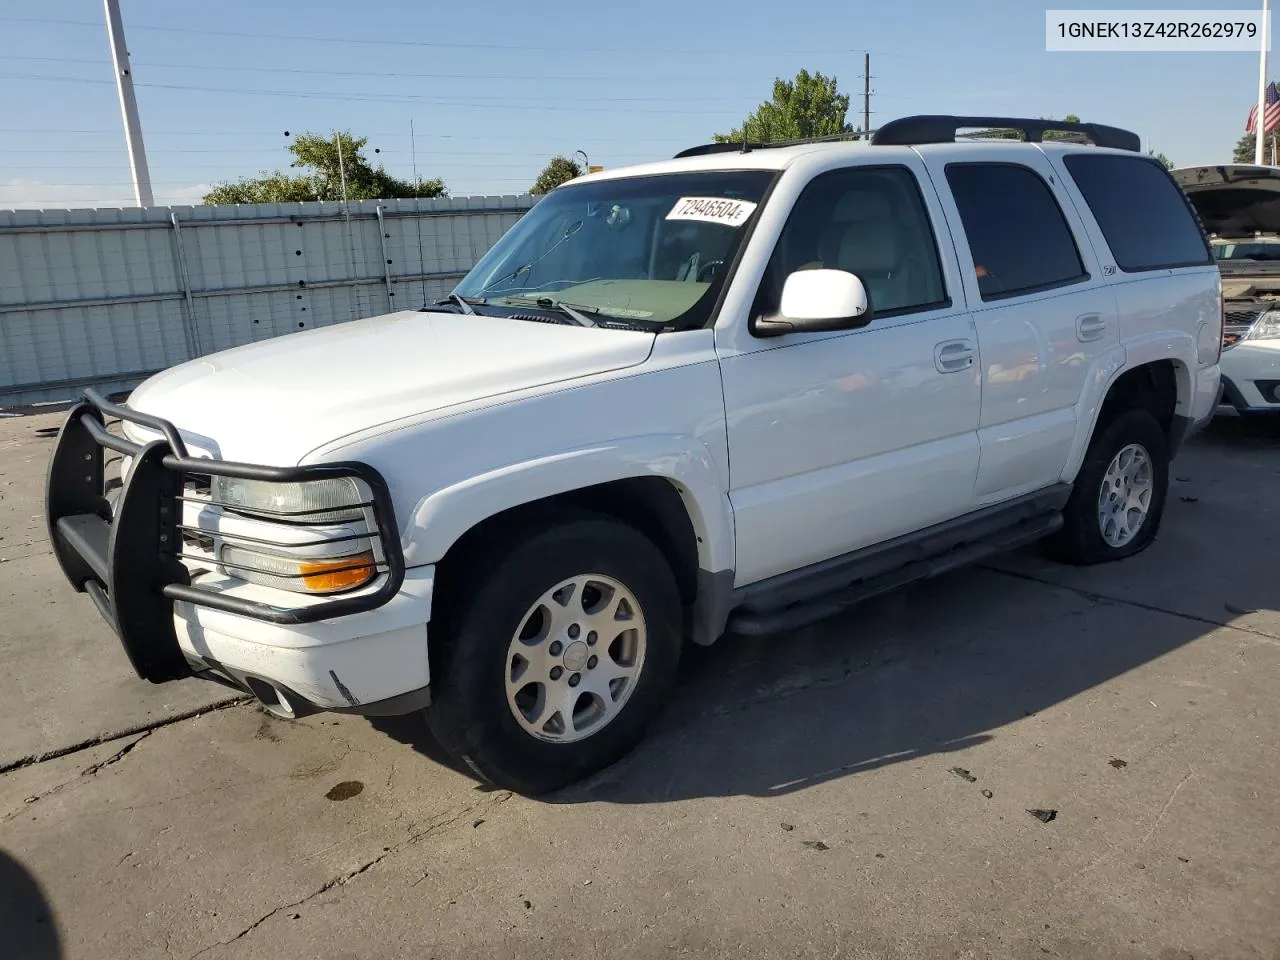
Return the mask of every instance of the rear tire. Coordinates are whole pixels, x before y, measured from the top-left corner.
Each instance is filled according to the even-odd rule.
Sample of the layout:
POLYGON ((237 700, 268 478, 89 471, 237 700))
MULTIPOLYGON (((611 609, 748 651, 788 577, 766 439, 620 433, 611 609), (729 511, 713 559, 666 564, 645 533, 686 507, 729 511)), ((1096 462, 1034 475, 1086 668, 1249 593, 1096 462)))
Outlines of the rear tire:
POLYGON ((563 522, 506 543, 474 562, 457 579, 477 578, 444 622, 442 635, 431 637, 439 655, 427 723, 442 746, 475 774, 494 785, 532 796, 567 785, 615 763, 636 745, 673 686, 682 644, 680 598, 674 577, 659 548, 634 528, 607 517, 577 514, 563 522))
POLYGON ((1076 565, 1093 565, 1122 559, 1145 550, 1157 536, 1167 496, 1169 476, 1168 441, 1157 419, 1147 409, 1135 408, 1122 411, 1095 432, 1063 513, 1065 527, 1045 543, 1051 558, 1076 565))

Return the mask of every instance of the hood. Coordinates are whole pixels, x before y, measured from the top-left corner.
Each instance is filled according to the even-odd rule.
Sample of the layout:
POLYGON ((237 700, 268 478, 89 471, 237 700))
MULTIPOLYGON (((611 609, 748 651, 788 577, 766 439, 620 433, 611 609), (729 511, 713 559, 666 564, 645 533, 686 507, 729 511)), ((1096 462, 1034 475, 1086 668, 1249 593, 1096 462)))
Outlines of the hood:
POLYGON ((1253 237, 1258 234, 1280 235, 1280 168, 1233 164, 1182 168, 1171 172, 1195 208, 1206 230, 1210 235, 1223 238, 1253 237))
POLYGON ((316 447, 354 432, 468 402, 635 366, 649 357, 654 333, 542 323, 501 317, 406 311, 278 337, 190 361, 153 376, 131 394, 129 406, 174 422, 192 447, 223 459, 291 466, 316 447))

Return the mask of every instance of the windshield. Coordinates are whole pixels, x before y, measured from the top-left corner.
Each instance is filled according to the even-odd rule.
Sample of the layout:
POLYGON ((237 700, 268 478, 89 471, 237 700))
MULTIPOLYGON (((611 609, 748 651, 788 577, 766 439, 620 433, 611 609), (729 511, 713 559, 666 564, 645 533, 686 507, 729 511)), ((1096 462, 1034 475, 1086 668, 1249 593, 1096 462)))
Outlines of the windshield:
POLYGON ((1221 242, 1212 244, 1214 256, 1218 260, 1243 260, 1266 261, 1280 261, 1280 241, 1263 242, 1221 242))
POLYGON ((719 171, 628 178, 562 186, 549 194, 516 224, 477 264, 453 292, 473 304, 566 306, 595 318, 610 318, 639 324, 687 329, 706 322, 724 279, 774 171, 719 171))

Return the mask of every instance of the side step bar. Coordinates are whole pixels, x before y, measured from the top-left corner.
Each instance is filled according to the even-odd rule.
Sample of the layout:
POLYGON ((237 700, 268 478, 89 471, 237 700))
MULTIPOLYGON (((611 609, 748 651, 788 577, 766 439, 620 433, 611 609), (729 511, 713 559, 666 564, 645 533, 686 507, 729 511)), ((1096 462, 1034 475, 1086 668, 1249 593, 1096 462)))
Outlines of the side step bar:
POLYGON ((878 595, 963 567, 1039 540, 1059 530, 1064 522, 1060 511, 1070 494, 1070 486, 1063 485, 1018 501, 868 549, 809 570, 751 585, 738 592, 738 604, 728 617, 727 632, 743 635, 769 635, 817 623, 878 595))

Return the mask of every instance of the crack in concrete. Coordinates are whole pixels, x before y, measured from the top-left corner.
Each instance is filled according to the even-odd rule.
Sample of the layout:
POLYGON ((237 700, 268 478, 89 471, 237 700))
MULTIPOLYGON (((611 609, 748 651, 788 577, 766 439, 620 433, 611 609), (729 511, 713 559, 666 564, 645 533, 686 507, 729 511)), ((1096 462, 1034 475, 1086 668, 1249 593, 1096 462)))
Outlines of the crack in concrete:
POLYGON ((187 959, 193 960, 213 950, 231 945, 241 940, 278 914, 298 907, 338 886, 343 886, 367 872, 385 859, 446 829, 466 819, 478 810, 487 810, 509 799, 513 795, 508 791, 501 791, 434 821, 424 828, 348 872, 327 881, 315 890, 296 900, 274 908, 260 917, 228 940, 220 941, 202 948, 187 959))
POLYGON ((97 735, 64 747, 26 756, 10 762, 0 765, 0 775, 19 769, 67 756, 101 745, 142 733, 148 733, 161 728, 251 701, 249 696, 234 694, 227 700, 181 712, 158 720, 145 722, 117 731, 97 735))
POLYGON ((1013 578, 1059 589, 1072 593, 1092 602, 1108 603, 1168 615, 1196 623, 1235 630, 1272 642, 1280 640, 1279 636, 1251 627, 1232 622, 1224 622, 1135 600, 1098 593, 1083 588, 1056 582, 1024 572, 1014 571, 984 564, 977 564, 978 568, 1013 578))
POLYGON ((135 740, 125 746, 107 759, 94 764, 81 771, 80 776, 94 776, 102 769, 118 762, 130 753, 142 742, 150 736, 153 730, 149 729, 145 731, 135 740))
POLYGON ((1156 819, 1141 840, 1139 844, 1146 844, 1152 837, 1160 825, 1181 789, 1196 775, 1192 766, 1188 762, 1188 772, 1173 788, 1157 815, 1156 819))
POLYGON ((29 806, 53 796, 70 786, 83 783, 85 779, 94 777, 102 769, 117 762, 127 755, 144 739, 150 735, 150 731, 146 731, 108 758, 83 769, 76 775, 56 784, 43 792, 24 798, 23 806, 0 818, 0 824, 7 823, 23 814, 29 806))

